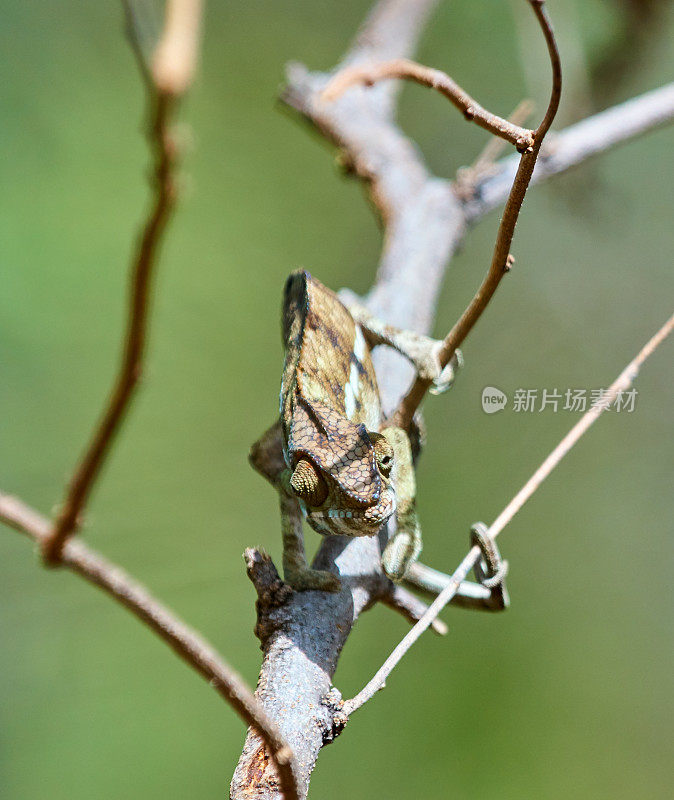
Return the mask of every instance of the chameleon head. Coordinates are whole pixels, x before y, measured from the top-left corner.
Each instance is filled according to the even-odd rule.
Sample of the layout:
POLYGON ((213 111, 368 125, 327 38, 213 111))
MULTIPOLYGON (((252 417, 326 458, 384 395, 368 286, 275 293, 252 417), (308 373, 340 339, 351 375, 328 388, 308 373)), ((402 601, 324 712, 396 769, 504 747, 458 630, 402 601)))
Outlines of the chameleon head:
POLYGON ((395 492, 390 478, 394 463, 394 453, 392 445, 383 434, 367 432, 370 460, 359 453, 359 470, 346 470, 350 477, 345 482, 343 470, 338 481, 331 471, 323 469, 306 457, 301 457, 295 465, 290 478, 290 489, 300 501, 308 522, 319 534, 330 535, 367 536, 376 534, 396 510, 395 492), (362 488, 366 485, 375 488, 368 493, 368 500, 364 502, 362 488), (363 468, 363 462, 369 463, 369 468, 363 468))

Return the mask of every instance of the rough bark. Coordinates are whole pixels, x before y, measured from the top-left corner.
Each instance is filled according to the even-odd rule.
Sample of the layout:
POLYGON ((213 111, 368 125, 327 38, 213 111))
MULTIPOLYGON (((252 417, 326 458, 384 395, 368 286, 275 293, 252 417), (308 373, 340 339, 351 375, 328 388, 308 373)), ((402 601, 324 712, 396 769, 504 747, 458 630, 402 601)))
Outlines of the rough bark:
MULTIPOLYGON (((290 65, 284 99, 341 150, 343 165, 366 183, 383 225, 383 249, 374 284, 363 302, 375 315, 395 325, 429 333, 443 276, 469 225, 505 201, 516 169, 517 155, 497 163, 491 174, 477 182, 469 194, 456 191, 453 183, 430 175, 415 145, 402 134, 394 119, 397 86, 390 81, 367 88, 353 88, 333 103, 325 103, 320 96, 332 74, 309 72, 303 65, 290 65)), ((392 586, 380 570, 380 543, 379 539, 334 537, 324 540, 313 566, 338 572, 344 582, 341 592, 332 595, 316 592, 296 593, 278 600, 279 577, 267 556, 252 549, 246 552, 247 567, 258 594, 258 633, 264 655, 256 694, 294 750, 301 778, 300 797, 306 797, 310 776, 321 748, 341 732, 347 721, 340 694, 331 684, 339 656, 358 615, 380 600, 396 608, 392 586)), ((553 175, 674 118, 673 88, 669 86, 600 115, 559 133, 534 176, 534 182, 553 175)), ((338 68, 410 56, 426 21, 436 4, 435 0, 383 0, 375 8, 338 68)), ((250 730, 230 788, 231 800, 280 798, 278 780, 258 737, 250 730)), ((382 348, 373 354, 384 410, 393 411, 413 377, 412 368, 395 353, 382 348)))

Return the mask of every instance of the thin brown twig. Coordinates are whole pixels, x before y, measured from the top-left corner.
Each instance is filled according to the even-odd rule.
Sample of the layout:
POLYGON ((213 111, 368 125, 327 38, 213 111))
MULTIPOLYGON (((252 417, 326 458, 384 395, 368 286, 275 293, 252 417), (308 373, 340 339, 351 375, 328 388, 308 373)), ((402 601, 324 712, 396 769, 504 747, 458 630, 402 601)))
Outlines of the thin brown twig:
POLYGON ((169 127, 176 102, 190 86, 196 66, 201 10, 201 0, 168 0, 164 32, 149 64, 134 2, 124 2, 131 44, 147 88, 150 119, 148 138, 154 159, 152 183, 153 202, 132 263, 130 301, 121 367, 109 402, 87 450, 72 479, 66 500, 53 528, 48 520, 16 498, 0 493, 0 520, 29 535, 39 546, 47 563, 64 565, 105 591, 147 625, 187 663, 207 680, 260 737, 268 752, 285 800, 299 800, 299 781, 296 757, 278 727, 243 680, 200 634, 190 628, 119 567, 78 541, 69 539, 126 410, 140 375, 147 330, 150 283, 161 237, 176 200, 174 177, 177 152, 169 127))
MULTIPOLYGON (((65 541, 61 554, 61 564, 104 591, 127 609, 165 641, 178 656, 203 677, 234 709, 239 716, 258 733, 264 742, 275 764, 286 800, 298 800, 299 796, 295 758, 292 750, 283 737, 277 725, 269 716, 242 678, 202 636, 187 625, 137 581, 129 576, 123 569, 88 547, 79 539, 65 541)), ((43 547, 50 538, 51 522, 19 499, 0 492, 0 521, 25 534, 43 547)))
MULTIPOLYGON (((507 145, 505 140, 494 135, 487 143, 469 168, 479 172, 487 168, 495 162, 506 148, 507 145)), ((530 99, 525 99, 520 102, 509 116, 508 121, 516 125, 523 125, 533 113, 534 109, 534 102, 530 99)))
MULTIPOLYGON (((620 374, 607 390, 600 403, 593 405, 570 430, 498 516, 488 530, 488 536, 494 540, 505 527, 561 461, 593 424, 610 406, 621 392, 625 391, 632 385, 645 361, 674 330, 674 315, 672 315, 620 374)), ((452 599, 482 554, 478 546, 473 546, 423 616, 394 649, 382 666, 364 688, 353 698, 344 702, 343 711, 347 716, 361 707, 384 686, 387 678, 402 658, 452 599)))
POLYGON ((489 535, 495 539, 558 464, 602 413, 613 403, 618 395, 628 389, 636 378, 643 363, 674 330, 674 316, 673 314, 623 371, 608 389, 600 402, 590 408, 550 454, 523 487, 498 516, 489 529, 489 535))
MULTIPOLYGON (((552 69, 552 88, 547 110, 539 126, 533 133, 533 144, 522 153, 517 172, 510 191, 499 227, 490 268, 480 287, 468 306, 443 341, 438 356, 441 368, 445 367, 483 313, 505 274, 510 270, 513 262, 510 249, 519 215, 541 146, 558 109, 561 92, 561 62, 551 23, 546 13, 543 0, 528 0, 536 16, 546 41, 552 69)), ((391 420, 391 424, 408 428, 418 407, 433 381, 417 376, 406 395, 402 399, 391 420)))
MULTIPOLYGON (((428 609, 428 605, 402 586, 398 585, 393 585, 390 592, 382 596, 381 601, 390 608, 396 611, 406 618, 409 622, 416 623, 428 609)), ((448 631, 447 625, 441 619, 436 619, 432 622, 431 626, 436 633, 440 635, 446 635, 448 631)))
POLYGON ((54 524, 53 532, 43 543, 44 563, 58 565, 63 545, 80 523, 80 516, 117 431, 129 407, 130 401, 140 378, 147 333, 151 282, 162 236, 176 201, 175 172, 177 157, 177 147, 171 135, 170 124, 177 99, 186 91, 193 76, 197 55, 201 3, 197 0, 171 0, 167 3, 165 27, 150 69, 145 65, 138 32, 134 30, 134 18, 131 7, 126 3, 126 9, 132 44, 146 82, 150 120, 147 136, 153 156, 153 170, 151 185, 153 200, 131 266, 129 307, 121 362, 114 386, 100 421, 83 456, 70 480, 66 496, 54 524))
MULTIPOLYGON (((469 200, 474 196, 477 183, 486 176, 491 174, 497 170, 496 162, 507 146, 507 142, 500 137, 492 136, 488 141, 470 166, 458 168, 454 182, 454 191, 459 198, 469 200)), ((509 122, 519 125, 524 124, 533 112, 534 104, 531 99, 523 99, 508 118, 509 122)))
POLYGON ((488 111, 478 103, 448 75, 440 70, 434 69, 407 59, 396 59, 375 64, 349 67, 337 73, 323 91, 321 98, 326 102, 332 102, 337 99, 349 88, 355 85, 364 84, 370 86, 384 79, 407 79, 428 87, 436 89, 447 98, 460 110, 467 121, 472 121, 494 135, 516 146, 521 153, 533 145, 533 131, 521 127, 488 111))

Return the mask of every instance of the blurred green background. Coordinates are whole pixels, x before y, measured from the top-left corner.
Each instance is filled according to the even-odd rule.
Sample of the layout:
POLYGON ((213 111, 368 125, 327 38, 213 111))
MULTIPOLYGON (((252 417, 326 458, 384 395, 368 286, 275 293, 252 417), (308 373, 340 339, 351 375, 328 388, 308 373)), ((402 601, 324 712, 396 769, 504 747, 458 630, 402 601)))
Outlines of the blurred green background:
MULTIPOLYGON (((369 7, 368 1, 253 0, 208 4, 201 76, 181 115, 189 124, 181 206, 171 226, 158 275, 146 379, 89 506, 86 540, 123 565, 209 637, 253 684, 259 668, 252 590, 240 554, 253 543, 281 555, 275 494, 247 465, 248 446, 274 418, 281 363, 278 311, 283 280, 290 269, 306 265, 327 285, 365 291, 373 277, 381 239, 361 188, 338 174, 331 149, 278 109, 275 98, 288 59, 325 69, 335 64, 369 7)), ((501 547, 511 562, 512 609, 504 617, 445 611, 451 634, 424 637, 377 696, 320 758, 311 784, 314 798, 670 798, 672 741, 672 342, 643 369, 635 413, 605 415, 505 533, 501 547)), ((130 249, 147 201, 147 152, 141 133, 143 97, 116 3, 3 1, 0 40, 4 78, 0 92, 2 143, 0 342, 0 487, 50 512, 99 412, 117 362, 130 249)), ((470 522, 493 518, 577 417, 571 413, 483 414, 481 388, 606 386, 672 310, 674 135, 667 128, 609 154, 584 170, 531 190, 515 240, 516 267, 464 349, 467 366, 453 392, 426 403, 429 443, 418 473, 426 562, 450 570, 465 553, 470 522)), ((206 685, 122 609, 69 573, 42 571, 27 541, 4 527, 0 533, 0 796, 9 800, 223 797, 246 733, 239 720, 206 685)), ((637 39, 621 2, 550 0, 568 72, 563 122, 672 80, 674 17, 663 2, 656 21, 637 39), (617 51, 628 67, 610 66, 617 51)), ((542 105, 545 91, 526 77, 548 73, 535 45, 530 56, 518 3, 442 2, 423 38, 419 59, 449 71, 487 106, 504 115, 531 92, 542 105)), ((472 161, 487 138, 435 95, 408 85, 402 93, 400 119, 438 174, 448 176, 472 161)), ((335 682, 346 697, 358 691, 408 627, 390 611, 378 607, 360 620, 344 651, 335 682)), ((488 264, 498 215, 494 213, 471 232, 448 274, 435 333, 442 334, 462 309, 488 264)))

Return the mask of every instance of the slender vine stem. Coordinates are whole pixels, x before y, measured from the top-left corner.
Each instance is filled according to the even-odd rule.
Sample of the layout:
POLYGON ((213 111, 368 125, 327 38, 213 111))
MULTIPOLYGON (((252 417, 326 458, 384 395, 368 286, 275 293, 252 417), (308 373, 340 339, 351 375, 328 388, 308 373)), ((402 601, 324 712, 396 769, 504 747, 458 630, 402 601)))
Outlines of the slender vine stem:
MULTIPOLYGON (((533 134, 532 143, 522 152, 519 164, 505 207, 498 230, 491 264, 486 276, 470 303, 443 341, 438 356, 441 368, 446 366, 484 312, 505 274, 509 272, 514 261, 510 251, 515 229, 526 192, 532 177, 541 146, 558 110, 562 86, 561 61, 552 26, 546 11, 543 0, 528 0, 535 14, 545 38, 552 69, 552 86, 549 102, 543 119, 533 134)), ((394 425, 409 429, 416 411, 432 383, 429 379, 417 376, 406 394, 401 400, 390 421, 394 425)))
MULTIPOLYGON (((645 361, 674 330, 674 316, 673 314, 625 368, 607 390, 601 402, 592 406, 573 427, 547 457, 522 488, 507 505, 488 529, 488 537, 495 539, 566 455, 601 415, 609 408, 619 394, 627 390, 632 385, 645 361)), ((348 715, 359 709, 380 690, 395 667, 456 594, 462 581, 464 581, 481 556, 479 546, 473 546, 448 580, 446 585, 431 604, 418 622, 399 643, 367 685, 354 698, 344 701, 343 711, 348 715)))
POLYGON ((87 447, 70 480, 64 501, 57 515, 52 532, 43 542, 44 562, 55 567, 60 561, 64 544, 80 525, 82 512, 117 432, 129 408, 130 402, 141 376, 148 329, 151 286, 162 237, 176 202, 175 175, 178 151, 170 128, 178 100, 189 88, 196 68, 201 12, 201 0, 171 0, 167 4, 164 31, 148 65, 144 53, 144 44, 136 26, 133 3, 125 3, 131 43, 139 64, 146 88, 149 121, 147 135, 153 161, 151 184, 152 203, 131 263, 128 314, 124 333, 121 363, 108 401, 87 447))

